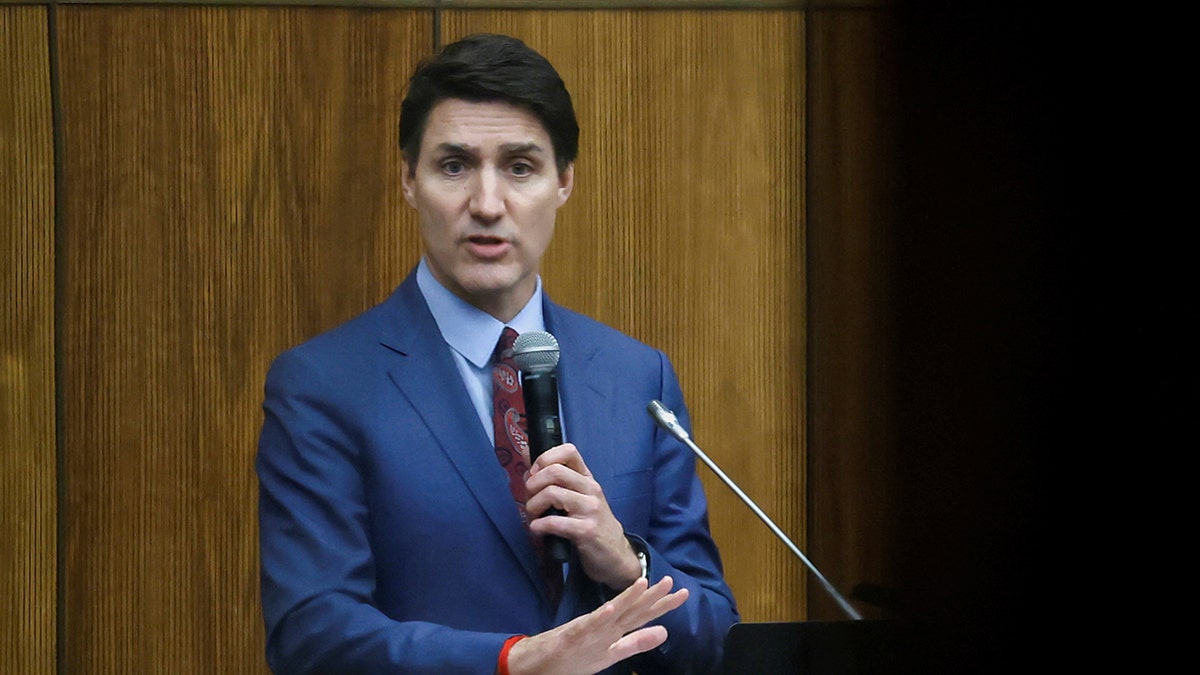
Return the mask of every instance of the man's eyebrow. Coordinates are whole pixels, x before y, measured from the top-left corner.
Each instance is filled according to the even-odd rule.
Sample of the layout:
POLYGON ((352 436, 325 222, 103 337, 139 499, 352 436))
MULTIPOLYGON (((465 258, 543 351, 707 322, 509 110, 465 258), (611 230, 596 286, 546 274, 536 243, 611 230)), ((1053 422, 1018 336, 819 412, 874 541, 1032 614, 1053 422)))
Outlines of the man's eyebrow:
POLYGON ((501 145, 500 149, 506 154, 540 154, 545 151, 542 146, 534 142, 527 142, 525 143, 514 143, 501 145))
MULTIPOLYGON (((525 154, 542 154, 546 150, 536 142, 521 142, 519 143, 508 143, 500 146, 501 152, 506 155, 525 154)), ((433 150, 443 154, 466 155, 478 155, 478 148, 464 144, 448 142, 441 142, 433 150)))
POLYGON ((433 149, 444 154, 469 155, 476 154, 476 150, 468 145, 445 142, 441 142, 433 149))

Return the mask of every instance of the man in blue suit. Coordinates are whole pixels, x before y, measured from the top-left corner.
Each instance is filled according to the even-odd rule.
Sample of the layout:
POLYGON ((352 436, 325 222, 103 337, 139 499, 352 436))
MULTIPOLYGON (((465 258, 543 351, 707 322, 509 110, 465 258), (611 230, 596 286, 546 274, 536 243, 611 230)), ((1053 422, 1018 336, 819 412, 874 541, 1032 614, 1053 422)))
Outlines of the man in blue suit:
POLYGON ((418 211, 425 252, 415 269, 386 301, 352 320, 278 356, 268 373, 258 457, 262 588, 269 665, 278 672, 638 674, 706 672, 718 664, 724 633, 739 617, 707 524, 707 504, 689 450, 657 427, 644 408, 657 398, 688 422, 680 386, 665 354, 550 301, 542 290, 538 267, 553 233, 556 213, 571 194, 579 131, 569 95, 550 63, 517 39, 481 34, 448 46, 418 67, 401 108, 404 198, 418 211), (557 369, 565 443, 547 450, 533 462, 524 480, 526 523, 497 456, 491 416, 493 353, 504 328, 553 333, 562 351, 557 369), (570 558, 554 570, 562 592, 548 591, 540 573, 539 543, 550 534, 569 541, 570 558))

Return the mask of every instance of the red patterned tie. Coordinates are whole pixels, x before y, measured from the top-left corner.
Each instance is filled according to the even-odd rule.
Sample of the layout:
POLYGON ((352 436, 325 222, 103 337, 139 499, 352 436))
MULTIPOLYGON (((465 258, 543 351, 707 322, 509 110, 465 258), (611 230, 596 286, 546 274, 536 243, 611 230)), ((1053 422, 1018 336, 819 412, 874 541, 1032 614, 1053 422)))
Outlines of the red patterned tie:
MULTIPOLYGON (((523 395, 517 369, 512 357, 512 346, 518 334, 515 330, 506 326, 497 345, 494 355, 493 384, 493 421, 495 441, 495 450, 498 460, 508 474, 509 486, 523 523, 528 527, 529 520, 525 508, 527 494, 525 483, 531 463, 524 417, 525 413, 523 395)), ((562 591, 562 566, 553 563, 544 556, 541 538, 533 538, 533 544, 539 558, 548 593, 553 603, 557 603, 562 591)))

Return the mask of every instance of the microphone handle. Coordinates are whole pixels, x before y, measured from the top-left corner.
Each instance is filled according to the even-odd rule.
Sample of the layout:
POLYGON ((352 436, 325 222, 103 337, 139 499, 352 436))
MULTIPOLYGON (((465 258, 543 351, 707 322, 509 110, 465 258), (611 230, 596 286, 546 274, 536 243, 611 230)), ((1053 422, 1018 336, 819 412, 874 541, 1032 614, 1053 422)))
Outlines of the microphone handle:
MULTIPOLYGON (((563 443, 561 424, 558 413, 558 399, 556 375, 554 370, 541 373, 522 373, 522 387, 526 414, 527 430, 531 464, 543 453, 551 448, 563 443)), ((557 536, 547 536, 544 542, 548 554, 554 562, 562 563, 568 560, 568 540, 557 536)), ((562 509, 550 508, 542 515, 567 515, 562 509)))

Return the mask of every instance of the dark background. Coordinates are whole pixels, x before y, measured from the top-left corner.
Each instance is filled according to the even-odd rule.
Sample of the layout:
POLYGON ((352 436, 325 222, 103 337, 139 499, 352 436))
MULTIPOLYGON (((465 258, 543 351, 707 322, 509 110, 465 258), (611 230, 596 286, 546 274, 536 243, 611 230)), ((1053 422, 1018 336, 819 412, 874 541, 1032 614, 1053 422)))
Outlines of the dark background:
POLYGON ((1080 338, 1084 315, 1082 246, 1066 214, 1065 147, 1068 134, 1067 101, 1078 74, 1067 71, 1073 27, 1050 13, 1010 7, 963 8, 958 3, 908 2, 900 12, 899 226, 893 240, 895 359, 889 374, 898 423, 900 579, 896 600, 916 672, 1008 672, 1059 658, 1082 618, 1070 599, 1082 580, 1064 562, 1071 545, 1055 501, 1071 488, 1061 477, 1062 460, 1088 448, 1082 434, 1072 432, 1084 407, 1083 361, 1093 351, 1080 338))

